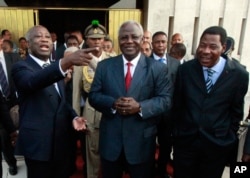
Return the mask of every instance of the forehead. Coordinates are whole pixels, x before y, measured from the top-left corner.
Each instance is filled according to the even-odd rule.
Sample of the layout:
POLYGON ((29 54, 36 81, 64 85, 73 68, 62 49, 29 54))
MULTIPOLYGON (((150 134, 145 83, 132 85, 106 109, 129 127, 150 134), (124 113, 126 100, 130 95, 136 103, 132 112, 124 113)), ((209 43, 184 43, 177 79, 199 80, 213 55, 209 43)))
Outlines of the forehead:
POLYGON ((208 43, 212 44, 215 43, 216 44, 221 43, 220 39, 220 35, 218 34, 203 34, 205 35, 201 38, 200 42, 203 43, 208 43))
POLYGON ((156 35, 153 39, 153 41, 162 40, 167 40, 167 37, 163 34, 160 34, 156 35))
POLYGON ((130 33, 135 34, 142 35, 140 29, 138 25, 133 23, 126 23, 128 24, 124 24, 121 28, 120 30, 121 34, 127 34, 125 33, 130 34, 132 34, 130 33))

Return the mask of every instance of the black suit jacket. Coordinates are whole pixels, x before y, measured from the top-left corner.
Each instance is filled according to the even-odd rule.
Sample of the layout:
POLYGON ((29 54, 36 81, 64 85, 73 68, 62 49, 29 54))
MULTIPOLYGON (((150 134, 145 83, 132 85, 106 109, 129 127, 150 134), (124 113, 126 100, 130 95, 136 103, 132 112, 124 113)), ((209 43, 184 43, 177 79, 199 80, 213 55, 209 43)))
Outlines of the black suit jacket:
POLYGON ((9 114, 9 110, 5 102, 1 91, 0 92, 0 122, 4 129, 6 129, 8 133, 11 133, 15 131, 16 130, 15 127, 16 126, 14 126, 9 114))
POLYGON ((19 96, 20 116, 20 121, 19 136, 17 142, 17 153, 25 156, 30 159, 43 161, 56 160, 65 161, 65 165, 68 160, 70 145, 70 139, 69 130, 72 129, 72 121, 76 114, 70 105, 65 101, 64 81, 62 80, 64 77, 61 73, 58 60, 49 66, 43 69, 29 56, 26 60, 21 61, 14 64, 12 70, 12 75, 18 91, 19 96), (60 92, 60 97, 59 97, 54 85, 56 81, 60 92))
POLYGON ((10 91, 10 96, 8 98, 7 104, 9 109, 15 105, 17 104, 16 88, 13 80, 11 74, 12 65, 17 62, 17 61, 22 60, 18 54, 16 53, 4 53, 4 55, 6 66, 7 72, 10 91))
POLYGON ((247 71, 239 64, 231 60, 227 60, 224 69, 211 90, 210 93, 207 93, 203 71, 202 67, 197 59, 195 59, 187 62, 180 66, 177 76, 174 98, 174 107, 173 120, 175 125, 173 134, 175 138, 175 145, 182 144, 180 145, 190 144, 190 141, 197 139, 200 136, 207 139, 210 142, 216 145, 223 146, 227 146, 235 142, 237 138, 237 131, 239 127, 239 123, 243 117, 243 113, 244 97, 248 89, 248 84, 249 76, 247 71))

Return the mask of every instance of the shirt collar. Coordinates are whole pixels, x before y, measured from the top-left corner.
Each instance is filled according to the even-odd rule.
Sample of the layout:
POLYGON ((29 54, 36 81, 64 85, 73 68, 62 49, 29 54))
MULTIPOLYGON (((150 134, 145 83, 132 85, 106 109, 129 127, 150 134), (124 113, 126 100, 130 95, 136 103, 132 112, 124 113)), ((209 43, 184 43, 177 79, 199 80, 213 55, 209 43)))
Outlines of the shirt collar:
MULTIPOLYGON (((218 73, 218 72, 222 71, 225 65, 226 61, 226 59, 224 59, 224 58, 220 56, 219 59, 219 61, 212 67, 211 68, 212 70, 218 73)), ((203 69, 205 72, 208 68, 209 67, 204 67, 203 65, 203 69)))
POLYGON ((0 59, 4 59, 4 57, 3 50, 0 50, 0 59))
POLYGON ((40 59, 36 57, 31 54, 29 54, 32 58, 38 65, 42 67, 43 65, 43 64, 47 63, 50 64, 50 60, 48 58, 46 62, 42 60, 40 60, 40 59))
POLYGON ((164 59, 166 60, 166 54, 163 55, 163 57, 160 57, 154 53, 153 52, 153 57, 155 60, 164 59))
POLYGON ((122 56, 124 65, 127 65, 128 62, 132 63, 133 66, 136 66, 140 58, 141 54, 140 52, 135 58, 130 61, 127 60, 123 54, 122 56))

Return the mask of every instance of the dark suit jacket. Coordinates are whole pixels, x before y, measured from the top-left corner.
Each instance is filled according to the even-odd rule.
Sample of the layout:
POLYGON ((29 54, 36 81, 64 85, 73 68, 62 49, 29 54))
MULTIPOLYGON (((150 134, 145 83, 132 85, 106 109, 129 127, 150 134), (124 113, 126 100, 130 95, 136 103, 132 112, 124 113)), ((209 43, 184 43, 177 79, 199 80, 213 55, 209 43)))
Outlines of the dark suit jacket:
POLYGON ((7 71, 8 79, 10 90, 10 96, 8 98, 8 103, 7 101, 8 107, 9 109, 15 105, 17 104, 16 89, 14 82, 12 78, 11 73, 12 65, 17 62, 17 61, 22 60, 18 54, 16 53, 4 53, 4 55, 6 66, 7 71))
MULTIPOLYGON (((1 91, 0 92, 0 122, 4 129, 6 129, 8 133, 11 133, 15 131, 16 130, 11 119, 9 114, 9 110, 5 102, 1 91)), ((1 145, 0 147, 1 149, 1 145)))
POLYGON ((72 108, 67 103, 65 99, 64 83, 62 79, 64 78, 59 69, 59 61, 55 62, 43 70, 30 56, 25 60, 18 62, 13 65, 12 74, 15 83, 19 94, 20 116, 20 121, 19 136, 17 142, 17 153, 23 155, 30 159, 43 161, 47 161, 52 159, 59 160, 65 160, 69 154, 69 130, 72 125, 72 121, 76 114, 72 108), (57 82, 60 92, 60 98, 55 88, 54 83, 57 82))
POLYGON ((103 114, 101 119, 100 128, 100 140, 99 149, 101 157, 107 160, 113 161, 117 160, 123 148, 127 161, 131 164, 138 164, 147 161, 152 160, 154 156, 157 127, 156 126, 160 119, 159 115, 170 107, 171 99, 171 93, 172 84, 168 80, 166 68, 160 63, 142 55, 141 56, 134 73, 131 85, 127 93, 125 92, 124 66, 121 54, 117 57, 106 59, 98 63, 91 89, 89 96, 89 101, 92 106, 103 114), (142 117, 138 114, 123 116, 117 113, 113 114, 111 109, 115 100, 122 96, 133 97, 136 101, 140 103, 142 111, 142 117))
POLYGON ((58 61, 60 59, 63 58, 64 54, 64 52, 66 49, 65 45, 63 44, 59 46, 58 46, 56 50, 56 57, 58 61))
POLYGON ((180 66, 177 76, 174 98, 174 120, 175 126, 173 134, 174 134, 176 144, 188 144, 199 136, 206 139, 210 142, 220 146, 227 146, 236 141, 237 137, 237 131, 239 127, 239 123, 243 117, 243 111, 244 97, 248 88, 248 72, 239 64, 231 60, 227 60, 224 68, 221 74, 211 90, 210 93, 207 93, 202 67, 196 58, 187 62, 180 66))

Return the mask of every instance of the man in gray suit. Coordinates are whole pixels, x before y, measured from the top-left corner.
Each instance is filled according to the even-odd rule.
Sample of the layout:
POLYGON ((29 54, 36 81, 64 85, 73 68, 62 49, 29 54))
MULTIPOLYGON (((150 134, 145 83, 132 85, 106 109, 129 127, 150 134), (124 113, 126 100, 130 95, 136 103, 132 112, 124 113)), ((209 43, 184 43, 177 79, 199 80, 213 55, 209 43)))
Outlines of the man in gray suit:
POLYGON ((234 61, 220 57, 226 48, 225 44, 227 35, 226 30, 219 26, 213 26, 208 28, 202 33, 198 47, 196 51, 196 58, 185 63, 180 66, 177 75, 174 96, 173 100, 174 104, 173 111, 174 115, 174 127, 173 131, 174 141, 174 178, 221 178, 225 166, 237 140, 237 132, 239 128, 239 123, 243 117, 244 97, 247 91, 248 87, 249 74, 240 64, 234 61))
MULTIPOLYGON (((171 110, 167 110, 162 114, 162 118, 158 126, 158 131, 157 136, 159 147, 159 155, 158 159, 156 163, 156 168, 155 173, 158 177, 162 178, 166 178, 170 176, 167 175, 166 169, 166 165, 171 161, 170 154, 171 156, 172 146, 172 131, 171 114, 171 110)), ((154 60, 158 61, 164 66, 167 68, 167 74, 172 83, 174 84, 178 68, 180 64, 180 62, 176 59, 172 57, 167 53, 166 54, 167 46, 167 35, 166 33, 162 31, 158 31, 153 34, 152 40, 153 52, 151 56, 154 60)))
POLYGON ((134 21, 127 21, 122 24, 119 30, 119 45, 123 54, 116 57, 110 58, 99 62, 97 67, 89 96, 89 102, 95 109, 102 112, 102 116, 100 126, 100 139, 99 148, 101 160, 103 178, 114 178, 121 177, 125 167, 128 171, 131 178, 149 178, 151 174, 155 151, 155 142, 157 130, 157 125, 159 122, 161 114, 170 107, 171 99, 172 84, 169 80, 167 74, 167 69, 158 62, 144 56, 140 51, 140 45, 142 41, 143 34, 143 30, 140 24, 134 21))

